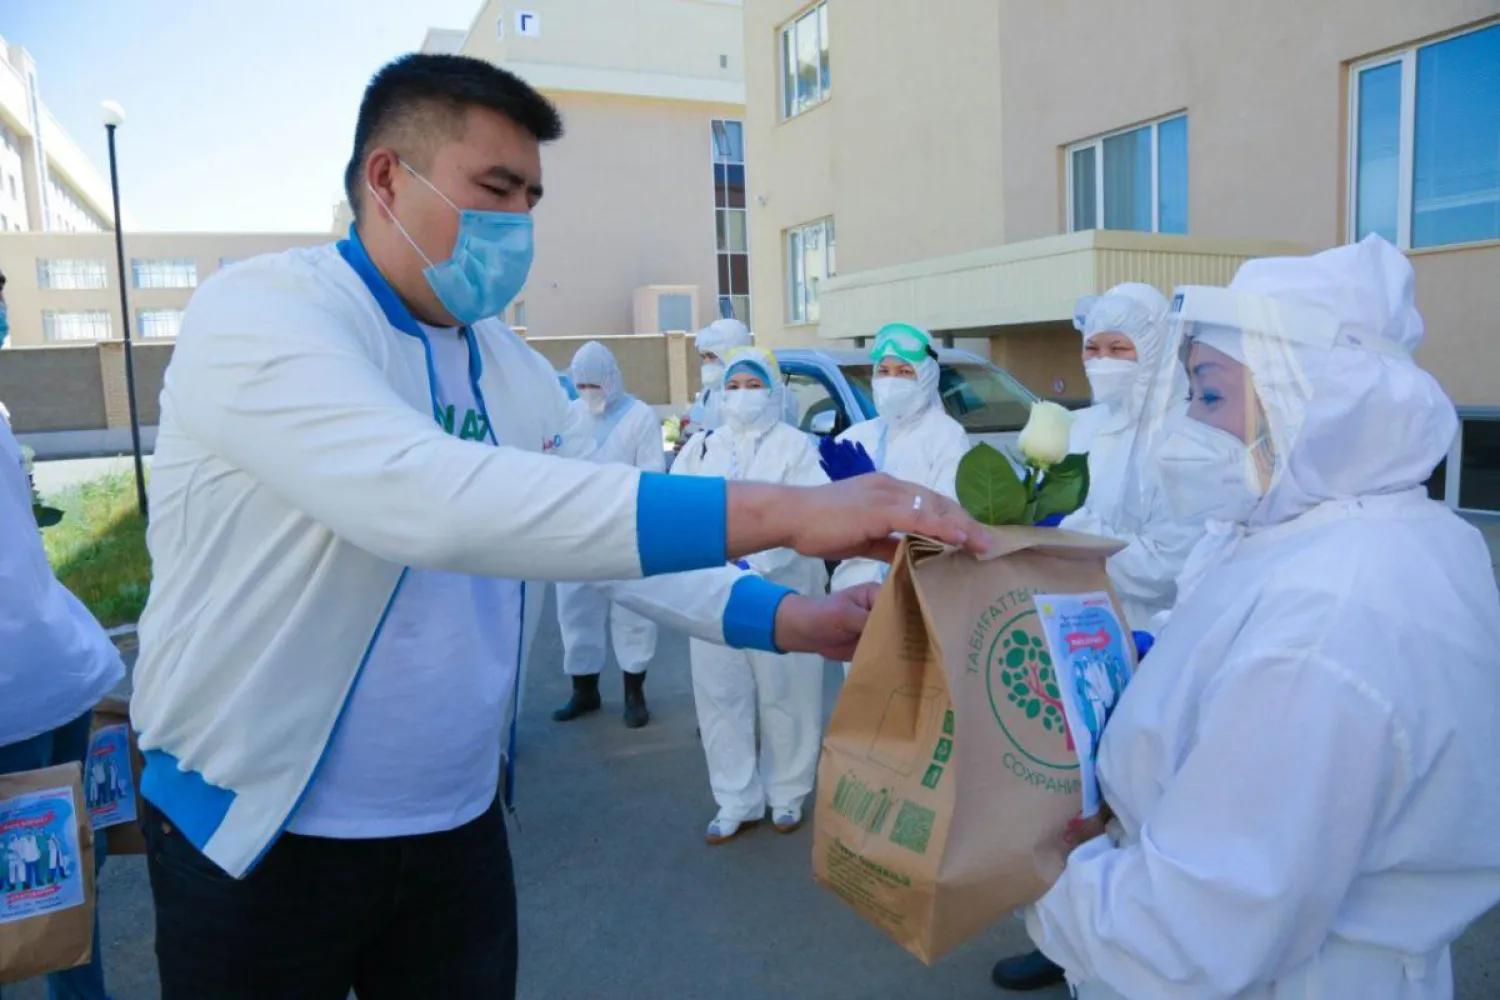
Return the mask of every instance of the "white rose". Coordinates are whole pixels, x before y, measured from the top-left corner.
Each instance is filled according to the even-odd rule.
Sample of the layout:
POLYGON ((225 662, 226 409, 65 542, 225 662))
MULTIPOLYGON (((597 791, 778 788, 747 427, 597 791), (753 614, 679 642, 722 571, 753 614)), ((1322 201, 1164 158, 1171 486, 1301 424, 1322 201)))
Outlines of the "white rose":
POLYGON ((1019 446, 1023 454, 1031 463, 1045 468, 1063 460, 1069 453, 1070 430, 1074 417, 1068 409, 1056 403, 1043 401, 1033 404, 1028 422, 1019 435, 1019 446))

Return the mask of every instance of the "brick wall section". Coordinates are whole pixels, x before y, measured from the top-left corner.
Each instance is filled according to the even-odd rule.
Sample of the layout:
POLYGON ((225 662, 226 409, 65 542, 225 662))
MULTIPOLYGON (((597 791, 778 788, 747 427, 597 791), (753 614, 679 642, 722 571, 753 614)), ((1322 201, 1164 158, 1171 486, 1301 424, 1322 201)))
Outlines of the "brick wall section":
MULTIPOLYGON (((136 343, 134 347, 136 391, 139 424, 152 427, 158 423, 160 410, 159 401, 165 368, 170 359, 173 345, 166 343, 136 343)), ((129 427, 129 418, 123 341, 113 341, 98 344, 107 427, 129 427)))
POLYGON ((13 348, 0 351, 0 400, 9 409, 14 428, 19 433, 100 429, 105 426, 106 408, 100 373, 100 354, 93 344, 42 348, 13 348))

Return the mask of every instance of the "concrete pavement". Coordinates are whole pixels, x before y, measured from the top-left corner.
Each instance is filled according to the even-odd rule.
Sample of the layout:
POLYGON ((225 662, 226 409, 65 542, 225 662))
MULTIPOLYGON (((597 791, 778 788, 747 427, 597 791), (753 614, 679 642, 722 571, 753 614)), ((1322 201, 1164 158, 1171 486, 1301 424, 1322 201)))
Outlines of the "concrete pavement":
MULTIPOLYGON (((1021 924, 1008 918, 932 968, 925 968, 810 880, 810 829, 785 838, 763 828, 726 847, 708 848, 700 837, 714 810, 695 726, 685 640, 664 632, 647 685, 654 720, 644 731, 627 732, 618 719, 621 681, 612 665, 605 675, 606 712, 565 726, 550 722, 549 712, 567 696, 551 599, 523 702, 518 798, 520 829, 512 832, 521 914, 521 1000, 616 1000, 792 998, 796 1000, 991 1000, 1004 996, 987 981, 992 961, 1028 945, 1021 924)), ((149 895, 142 858, 121 858, 107 864, 101 883, 104 947, 111 994, 117 1000, 157 1000, 149 895)), ((1456 948, 1457 1000, 1493 1000, 1500 995, 1500 915, 1497 910, 1474 927, 1456 948)), ((4 988, 5 1000, 42 1000, 46 991, 35 982, 4 988)), ((826 709, 836 696, 840 674, 831 665, 825 672, 826 709)), ((1064 1000, 1064 989, 1031 995, 1064 1000)))

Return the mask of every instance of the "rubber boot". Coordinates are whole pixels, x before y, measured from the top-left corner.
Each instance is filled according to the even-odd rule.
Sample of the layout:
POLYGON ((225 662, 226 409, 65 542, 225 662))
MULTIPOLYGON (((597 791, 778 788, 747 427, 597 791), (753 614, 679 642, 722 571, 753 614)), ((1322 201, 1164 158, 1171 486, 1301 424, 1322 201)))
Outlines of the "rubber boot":
POLYGON ((992 972, 992 982, 1001 989, 1018 992, 1029 992, 1043 989, 1063 982, 1065 977, 1063 969, 1050 961, 1039 950, 1027 954, 1010 958, 997 963, 992 972))
POLYGON ((561 708, 555 711, 552 716, 554 721, 561 722, 571 721, 584 715, 600 710, 601 700, 599 692, 599 674, 572 676, 572 695, 569 701, 561 708))
POLYGON ((644 693, 645 672, 639 673, 624 673, 624 723, 627 728, 636 729, 644 727, 649 721, 650 717, 644 693))

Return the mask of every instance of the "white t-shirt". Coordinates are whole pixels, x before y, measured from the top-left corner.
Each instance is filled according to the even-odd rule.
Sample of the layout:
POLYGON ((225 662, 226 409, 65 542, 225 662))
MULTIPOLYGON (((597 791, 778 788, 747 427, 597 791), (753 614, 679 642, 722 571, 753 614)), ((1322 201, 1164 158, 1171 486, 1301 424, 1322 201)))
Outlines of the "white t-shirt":
MULTIPOLYGON (((451 830, 480 816, 496 799, 502 753, 514 710, 522 629, 523 585, 518 581, 409 569, 394 598, 312 785, 287 828, 292 833, 342 839, 406 836, 451 830)), ((455 436, 489 443, 489 431, 476 403, 470 379, 468 345, 458 330, 424 327, 431 347, 444 426, 455 436)))

